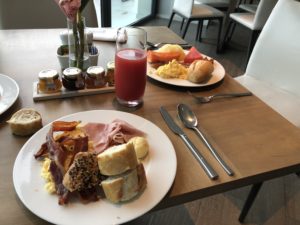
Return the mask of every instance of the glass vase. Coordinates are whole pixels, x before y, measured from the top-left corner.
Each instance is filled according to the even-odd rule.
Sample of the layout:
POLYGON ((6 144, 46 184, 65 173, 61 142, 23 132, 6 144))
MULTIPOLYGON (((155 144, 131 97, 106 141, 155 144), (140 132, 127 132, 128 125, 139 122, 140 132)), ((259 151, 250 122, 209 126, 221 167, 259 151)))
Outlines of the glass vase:
POLYGON ((73 21, 72 21, 68 19, 68 37, 69 59, 69 66, 71 67, 75 67, 79 68, 83 71, 86 71, 89 66, 90 66, 89 55, 89 51, 88 47, 86 29, 85 22, 85 18, 80 16, 81 17, 75 17, 77 18, 73 21))

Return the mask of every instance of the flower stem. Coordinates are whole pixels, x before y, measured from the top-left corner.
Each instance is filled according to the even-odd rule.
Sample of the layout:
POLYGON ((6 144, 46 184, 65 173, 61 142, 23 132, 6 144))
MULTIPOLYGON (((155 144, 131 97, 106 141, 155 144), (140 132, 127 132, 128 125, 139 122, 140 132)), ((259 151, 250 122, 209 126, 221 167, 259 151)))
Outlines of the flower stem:
POLYGON ((76 15, 76 17, 73 23, 73 27, 74 45, 74 55, 75 59, 74 66, 76 66, 78 68, 83 69, 84 53, 84 41, 85 43, 84 36, 84 22, 80 12, 79 10, 76 15))

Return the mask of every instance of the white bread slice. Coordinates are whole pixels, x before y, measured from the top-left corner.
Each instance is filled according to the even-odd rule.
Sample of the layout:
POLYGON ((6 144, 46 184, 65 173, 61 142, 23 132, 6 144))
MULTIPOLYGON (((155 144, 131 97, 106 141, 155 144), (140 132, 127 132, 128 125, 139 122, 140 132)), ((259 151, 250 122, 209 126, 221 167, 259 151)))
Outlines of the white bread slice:
POLYGON ((141 163, 142 164, 138 164, 136 168, 119 175, 115 176, 112 176, 101 182, 102 187, 106 197, 110 202, 116 203, 130 200, 144 190, 147 185, 147 181, 143 164, 141 163))
POLYGON ((12 115, 11 119, 6 122, 8 122, 13 133, 17 135, 24 136, 30 135, 34 133, 42 127, 42 120, 41 116, 36 110, 29 108, 23 108, 12 115))
POLYGON ((102 153, 101 153, 97 156, 99 169, 101 174, 109 176, 117 175, 123 173, 128 170, 133 169, 137 166, 138 162, 136 154, 132 143, 129 143, 125 144, 114 146, 106 150, 102 153))

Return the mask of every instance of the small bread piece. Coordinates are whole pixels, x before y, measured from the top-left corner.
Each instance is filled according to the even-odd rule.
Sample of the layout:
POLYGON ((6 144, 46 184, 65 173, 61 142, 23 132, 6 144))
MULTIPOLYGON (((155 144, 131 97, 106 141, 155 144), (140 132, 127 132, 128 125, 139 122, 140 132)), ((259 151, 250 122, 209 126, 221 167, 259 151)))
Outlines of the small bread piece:
POLYGON ((116 203, 130 200, 131 199, 144 190, 147 185, 147 181, 144 168, 142 163, 138 164, 136 168, 117 176, 113 176, 101 182, 101 185, 105 194, 106 198, 110 201, 114 203, 116 203))
POLYGON ((212 60, 196 60, 189 66, 188 71, 187 79, 192 82, 195 83, 200 83, 204 81, 210 76, 214 69, 213 62, 212 60))
POLYGON ((133 143, 136 154, 138 159, 142 159, 143 158, 148 154, 149 150, 149 145, 146 138, 137 136, 130 139, 129 142, 133 143))
POLYGON ((34 133, 42 127, 42 119, 40 114, 35 110, 31 108, 25 108, 16 112, 12 115, 11 119, 6 122, 8 122, 13 133, 17 135, 24 136, 30 135, 34 133))
POLYGON ((80 191, 81 190, 92 188, 100 183, 100 176, 97 162, 97 158, 94 154, 87 152, 80 152, 75 155, 75 156, 74 160, 70 167, 64 176, 63 180, 63 184, 68 190, 72 192, 76 190, 80 191))
POLYGON ((126 143, 128 144, 123 144, 111 147, 103 152, 104 153, 101 153, 97 156, 99 169, 101 174, 109 176, 117 175, 123 173, 128 170, 133 169, 137 166, 138 162, 134 147, 132 143, 126 143))

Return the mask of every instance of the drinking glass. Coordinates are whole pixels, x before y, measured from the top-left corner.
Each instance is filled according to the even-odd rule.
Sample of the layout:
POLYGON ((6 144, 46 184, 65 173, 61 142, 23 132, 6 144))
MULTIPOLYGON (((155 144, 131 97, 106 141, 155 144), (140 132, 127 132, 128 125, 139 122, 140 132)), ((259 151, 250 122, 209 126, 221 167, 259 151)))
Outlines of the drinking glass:
POLYGON ((115 88, 117 101, 122 105, 130 107, 135 107, 143 103, 143 96, 145 91, 146 81, 147 56, 146 45, 146 40, 147 38, 146 31, 140 28, 130 27, 126 27, 118 30, 117 35, 116 43, 115 64, 115 88))

